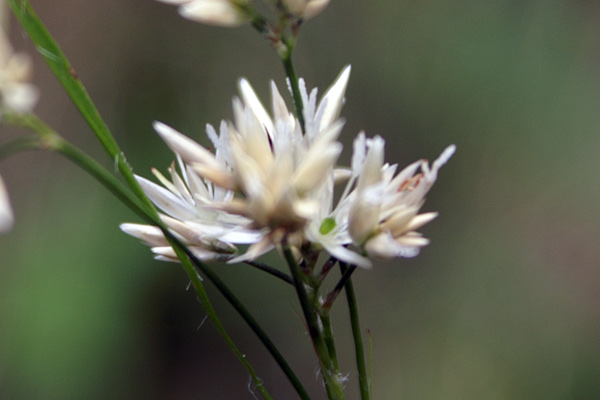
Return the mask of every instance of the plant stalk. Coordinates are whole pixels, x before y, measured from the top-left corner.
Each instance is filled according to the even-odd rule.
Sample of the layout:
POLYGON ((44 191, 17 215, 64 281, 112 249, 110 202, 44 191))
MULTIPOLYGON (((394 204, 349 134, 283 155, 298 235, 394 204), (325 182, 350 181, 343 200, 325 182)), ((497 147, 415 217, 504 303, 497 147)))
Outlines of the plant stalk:
POLYGON ((345 400, 344 392, 341 378, 336 368, 336 364, 331 356, 325 337, 323 323, 320 317, 318 300, 317 296, 310 296, 308 290, 314 290, 314 288, 307 289, 306 281, 289 245, 284 242, 283 247, 284 255, 294 281, 294 285, 297 293, 311 339, 318 358, 325 387, 327 394, 329 400, 345 400))
MULTIPOLYGON (((359 384, 361 396, 361 400, 371 400, 370 389, 370 384, 367 373, 362 336, 359 321, 358 308, 355 294, 351 278, 349 276, 345 284, 345 289, 348 305, 350 315, 350 319, 354 342, 355 348, 355 354, 359 378, 359 384)), ((353 271, 353 266, 348 266, 346 263, 340 262, 340 268, 344 277, 348 271, 353 271)))

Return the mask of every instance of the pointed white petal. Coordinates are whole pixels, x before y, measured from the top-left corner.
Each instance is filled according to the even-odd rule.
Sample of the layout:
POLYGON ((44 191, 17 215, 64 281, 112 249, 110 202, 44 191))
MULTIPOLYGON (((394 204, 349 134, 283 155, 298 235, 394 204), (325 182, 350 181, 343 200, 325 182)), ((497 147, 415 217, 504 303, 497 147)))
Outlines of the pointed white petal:
POLYGON ((290 114, 288 110, 284 100, 280 94, 274 82, 272 80, 271 84, 271 88, 273 115, 275 121, 288 121, 290 118, 290 114))
POLYGON ((421 214, 415 216, 406 227, 406 231, 414 231, 418 229, 435 219, 439 214, 436 212, 431 212, 427 213, 421 214))
POLYGON ((349 180, 352 176, 352 171, 346 168, 335 168, 334 171, 334 182, 336 185, 344 182, 349 180))
POLYGON ((251 230, 247 230, 239 228, 235 228, 237 229, 226 233, 221 236, 220 239, 227 242, 238 244, 253 244, 259 242, 264 236, 264 232, 257 231, 251 230))
POLYGON ((217 26, 228 27, 236 27, 245 23, 246 19, 229 0, 195 0, 179 7, 179 13, 186 18, 194 21, 217 26))
POLYGON ((222 165, 217 161, 212 153, 191 139, 172 128, 160 122, 156 121, 153 125, 155 130, 162 138, 172 151, 180 155, 185 162, 189 164, 194 163, 204 164, 212 168, 218 169, 222 169, 222 165))
POLYGON ((269 134, 270 136, 274 136, 275 128, 273 122, 271 118, 267 112, 248 81, 245 79, 241 79, 238 84, 241 95, 245 105, 250 108, 255 115, 259 121, 269 134))
POLYGON ((374 185, 365 190, 364 193, 358 193, 350 208, 348 219, 348 231, 354 242, 360 245, 376 230, 380 220, 380 212, 382 197, 383 185, 374 185))
POLYGON ((420 245, 411 245, 411 243, 402 244, 395 240, 389 232, 383 232, 370 239, 365 243, 365 249, 369 255, 384 259, 391 259, 397 257, 411 258, 417 256, 420 250, 420 245))
POLYGON ((362 256, 355 252, 341 245, 334 246, 330 246, 323 242, 323 247, 333 256, 337 258, 338 260, 343 261, 349 264, 358 266, 365 269, 371 269, 373 266, 372 262, 366 257, 362 256))
MULTIPOLYGON (((320 128, 321 130, 325 129, 338 119, 343 103, 345 93, 351 70, 351 66, 347 65, 342 71, 332 86, 328 89, 320 103, 317 114, 321 114, 320 128)), ((328 4, 326 2, 321 2, 323 7, 328 4)))
POLYGON ((398 236, 409 230, 408 227, 411 221, 415 216, 418 211, 418 207, 402 207, 389 218, 384 221, 380 226, 380 229, 390 231, 394 237, 398 236))
POLYGON ((456 146, 453 144, 446 148, 434 162, 433 165, 433 170, 437 170, 447 163, 450 158, 452 157, 456 150, 456 146))
POLYGON ((401 189, 403 184, 409 179, 414 176, 415 173, 422 164, 422 159, 413 163, 406 167, 391 181, 390 186, 390 190, 396 192, 401 189))
POLYGON ((270 237, 265 236, 261 241, 252 245, 248 248, 247 252, 243 254, 228 261, 228 263, 238 263, 246 261, 253 260, 275 248, 275 246, 270 237))
POLYGON ((129 223, 124 223, 120 225, 120 229, 125 233, 136 238, 142 240, 146 244, 150 246, 164 246, 169 245, 163 234, 161 230, 157 227, 148 225, 129 223))
POLYGON ((367 139, 366 144, 368 148, 364 162, 360 170, 360 175, 358 176, 357 187, 357 191, 359 194, 368 187, 381 182, 382 176, 382 169, 384 158, 384 141, 379 135, 372 139, 367 139))
POLYGON ((363 165, 365 161, 366 155, 366 136, 364 131, 361 131, 357 136, 353 142, 353 153, 351 161, 351 168, 354 175, 358 176, 363 165))
POLYGON ((304 17, 308 19, 313 17, 317 15, 323 11, 329 3, 330 0, 312 0, 310 1, 309 1, 305 9, 304 13, 304 17))
POLYGON ((299 193, 306 193, 321 185, 329 176, 335 162, 338 158, 343 148, 342 143, 332 143, 326 147, 316 146, 311 149, 295 172, 292 184, 299 193))
POLYGON ((193 219, 197 217, 195 210, 191 205, 187 204, 180 198, 168 190, 140 176, 136 176, 136 179, 144 192, 151 200, 155 204, 166 213, 181 220, 193 219))

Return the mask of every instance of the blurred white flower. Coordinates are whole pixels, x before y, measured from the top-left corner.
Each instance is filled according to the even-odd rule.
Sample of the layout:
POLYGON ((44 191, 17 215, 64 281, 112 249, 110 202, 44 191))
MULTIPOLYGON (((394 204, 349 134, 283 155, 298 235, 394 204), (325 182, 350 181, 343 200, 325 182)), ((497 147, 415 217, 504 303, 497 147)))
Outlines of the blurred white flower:
POLYGON ((178 12, 184 17, 193 21, 217 26, 228 27, 237 27, 247 22, 248 18, 239 8, 248 3, 248 0, 157 0, 165 3, 179 5, 178 12))
POLYGON ((283 0, 283 2, 291 13, 297 16, 302 17, 307 19, 315 16, 324 10, 327 5, 328 5, 330 0, 283 0))
POLYGON ((9 231, 12 227, 14 222, 14 218, 8 195, 4 182, 0 175, 0 233, 5 233, 9 231))
POLYGON ((39 95, 37 88, 33 85, 29 83, 32 74, 31 61, 27 54, 19 53, 15 53, 4 29, 0 29, 0 114, 5 111, 10 111, 20 113, 25 113, 31 111, 37 102, 39 95))

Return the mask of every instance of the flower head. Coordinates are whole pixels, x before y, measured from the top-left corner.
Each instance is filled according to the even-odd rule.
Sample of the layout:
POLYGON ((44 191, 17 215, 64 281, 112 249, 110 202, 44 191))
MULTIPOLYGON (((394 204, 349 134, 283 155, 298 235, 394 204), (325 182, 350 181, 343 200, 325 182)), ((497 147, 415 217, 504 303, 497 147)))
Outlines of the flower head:
POLYGON ((307 236, 324 247, 328 252, 341 260, 369 269, 372 265, 370 257, 389 259, 397 257, 415 257, 421 248, 430 242, 416 230, 437 217, 437 212, 418 214, 424 201, 424 197, 436 180, 439 168, 445 164, 455 151, 455 145, 450 145, 430 167, 426 160, 420 160, 410 165, 394 176, 397 166, 384 163, 384 140, 378 136, 368 140, 362 131, 355 140, 350 177, 345 189, 335 209, 324 215, 308 227, 307 236))
MULTIPOLYGON (((307 132, 303 135, 299 122, 288 109, 276 86, 272 84, 272 115, 268 113, 247 81, 243 79, 239 83, 240 97, 233 100, 234 122, 221 122, 219 133, 211 125, 207 125, 207 133, 215 149, 213 153, 189 138, 162 123, 155 123, 155 130, 177 156, 183 179, 171 168, 171 181, 155 172, 163 187, 142 178, 137 178, 149 198, 165 213, 163 220, 170 229, 186 239, 186 243, 220 251, 230 249, 236 244, 252 244, 247 253, 236 261, 256 257, 275 247, 285 235, 300 234, 305 224, 319 216, 323 190, 333 178, 335 163, 342 149, 337 139, 343 124, 338 118, 349 74, 348 66, 317 105, 317 89, 309 95, 302 82, 302 95, 305 101, 305 117, 307 132)), ((167 245, 161 233, 152 227, 144 228, 127 224, 123 229, 161 251, 167 245)))
MULTIPOLYGON (((339 117, 351 68, 346 67, 318 103, 318 89, 307 91, 303 80, 299 81, 300 94, 304 105, 304 133, 299 121, 288 109, 276 86, 272 83, 272 111, 267 111, 246 79, 239 81, 240 96, 233 99, 233 122, 222 121, 218 130, 208 124, 206 131, 214 147, 211 151, 165 124, 155 123, 155 130, 176 155, 178 168, 171 166, 169 179, 154 171, 162 186, 140 177, 138 181, 146 194, 161 211, 164 224, 202 259, 228 259, 231 263, 253 259, 279 246, 285 238, 299 257, 303 248, 318 252, 324 249, 337 259, 366 268, 372 267, 371 257, 386 258, 415 256, 429 241, 416 231, 438 215, 434 212, 419 214, 425 196, 437 178, 438 171, 454 153, 455 145, 449 146, 431 166, 426 160, 419 160, 396 174, 397 166, 384 163, 384 140, 378 136, 368 139, 362 131, 355 140, 350 169, 341 169, 335 165, 343 147, 337 140, 343 124, 339 117), (346 186, 334 209, 334 185, 345 180, 346 186), (250 244, 247 253, 235 257, 238 244, 250 244)), ((121 229, 151 245, 158 258, 175 260, 175 255, 159 228, 134 224, 123 224, 121 229)))
POLYGON ((359 152, 365 155, 360 170, 356 186, 348 203, 349 210, 348 231, 354 243, 365 250, 367 254, 382 258, 412 257, 418 254, 420 248, 428 244, 430 241, 415 231, 438 216, 436 212, 417 214, 424 201, 424 197, 436 180, 439 168, 445 164, 455 151, 455 145, 448 146, 431 167, 426 160, 420 160, 410 165, 394 176, 396 166, 383 163, 384 140, 380 137, 365 140, 363 135, 359 135, 355 148, 359 148, 359 152))
POLYGON ((237 27, 247 22, 247 16, 239 8, 248 2, 247 0, 158 0, 165 3, 179 5, 179 13, 184 17, 193 21, 217 26, 228 27, 237 27))

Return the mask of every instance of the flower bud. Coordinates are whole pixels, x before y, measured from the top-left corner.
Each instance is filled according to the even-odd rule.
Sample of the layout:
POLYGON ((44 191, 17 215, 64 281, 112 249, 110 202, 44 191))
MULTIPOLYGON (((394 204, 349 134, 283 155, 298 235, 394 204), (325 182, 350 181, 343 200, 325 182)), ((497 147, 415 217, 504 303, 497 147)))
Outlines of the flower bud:
POLYGON ((236 5, 247 3, 247 0, 158 0, 165 3, 180 5, 179 12, 182 16, 193 21, 215 26, 230 27, 236 27, 241 25, 248 21, 246 17, 236 5))
POLYGON ((319 14, 329 4, 329 0, 284 0, 283 2, 287 7, 290 12, 296 16, 306 18, 306 19, 311 18, 319 14))

